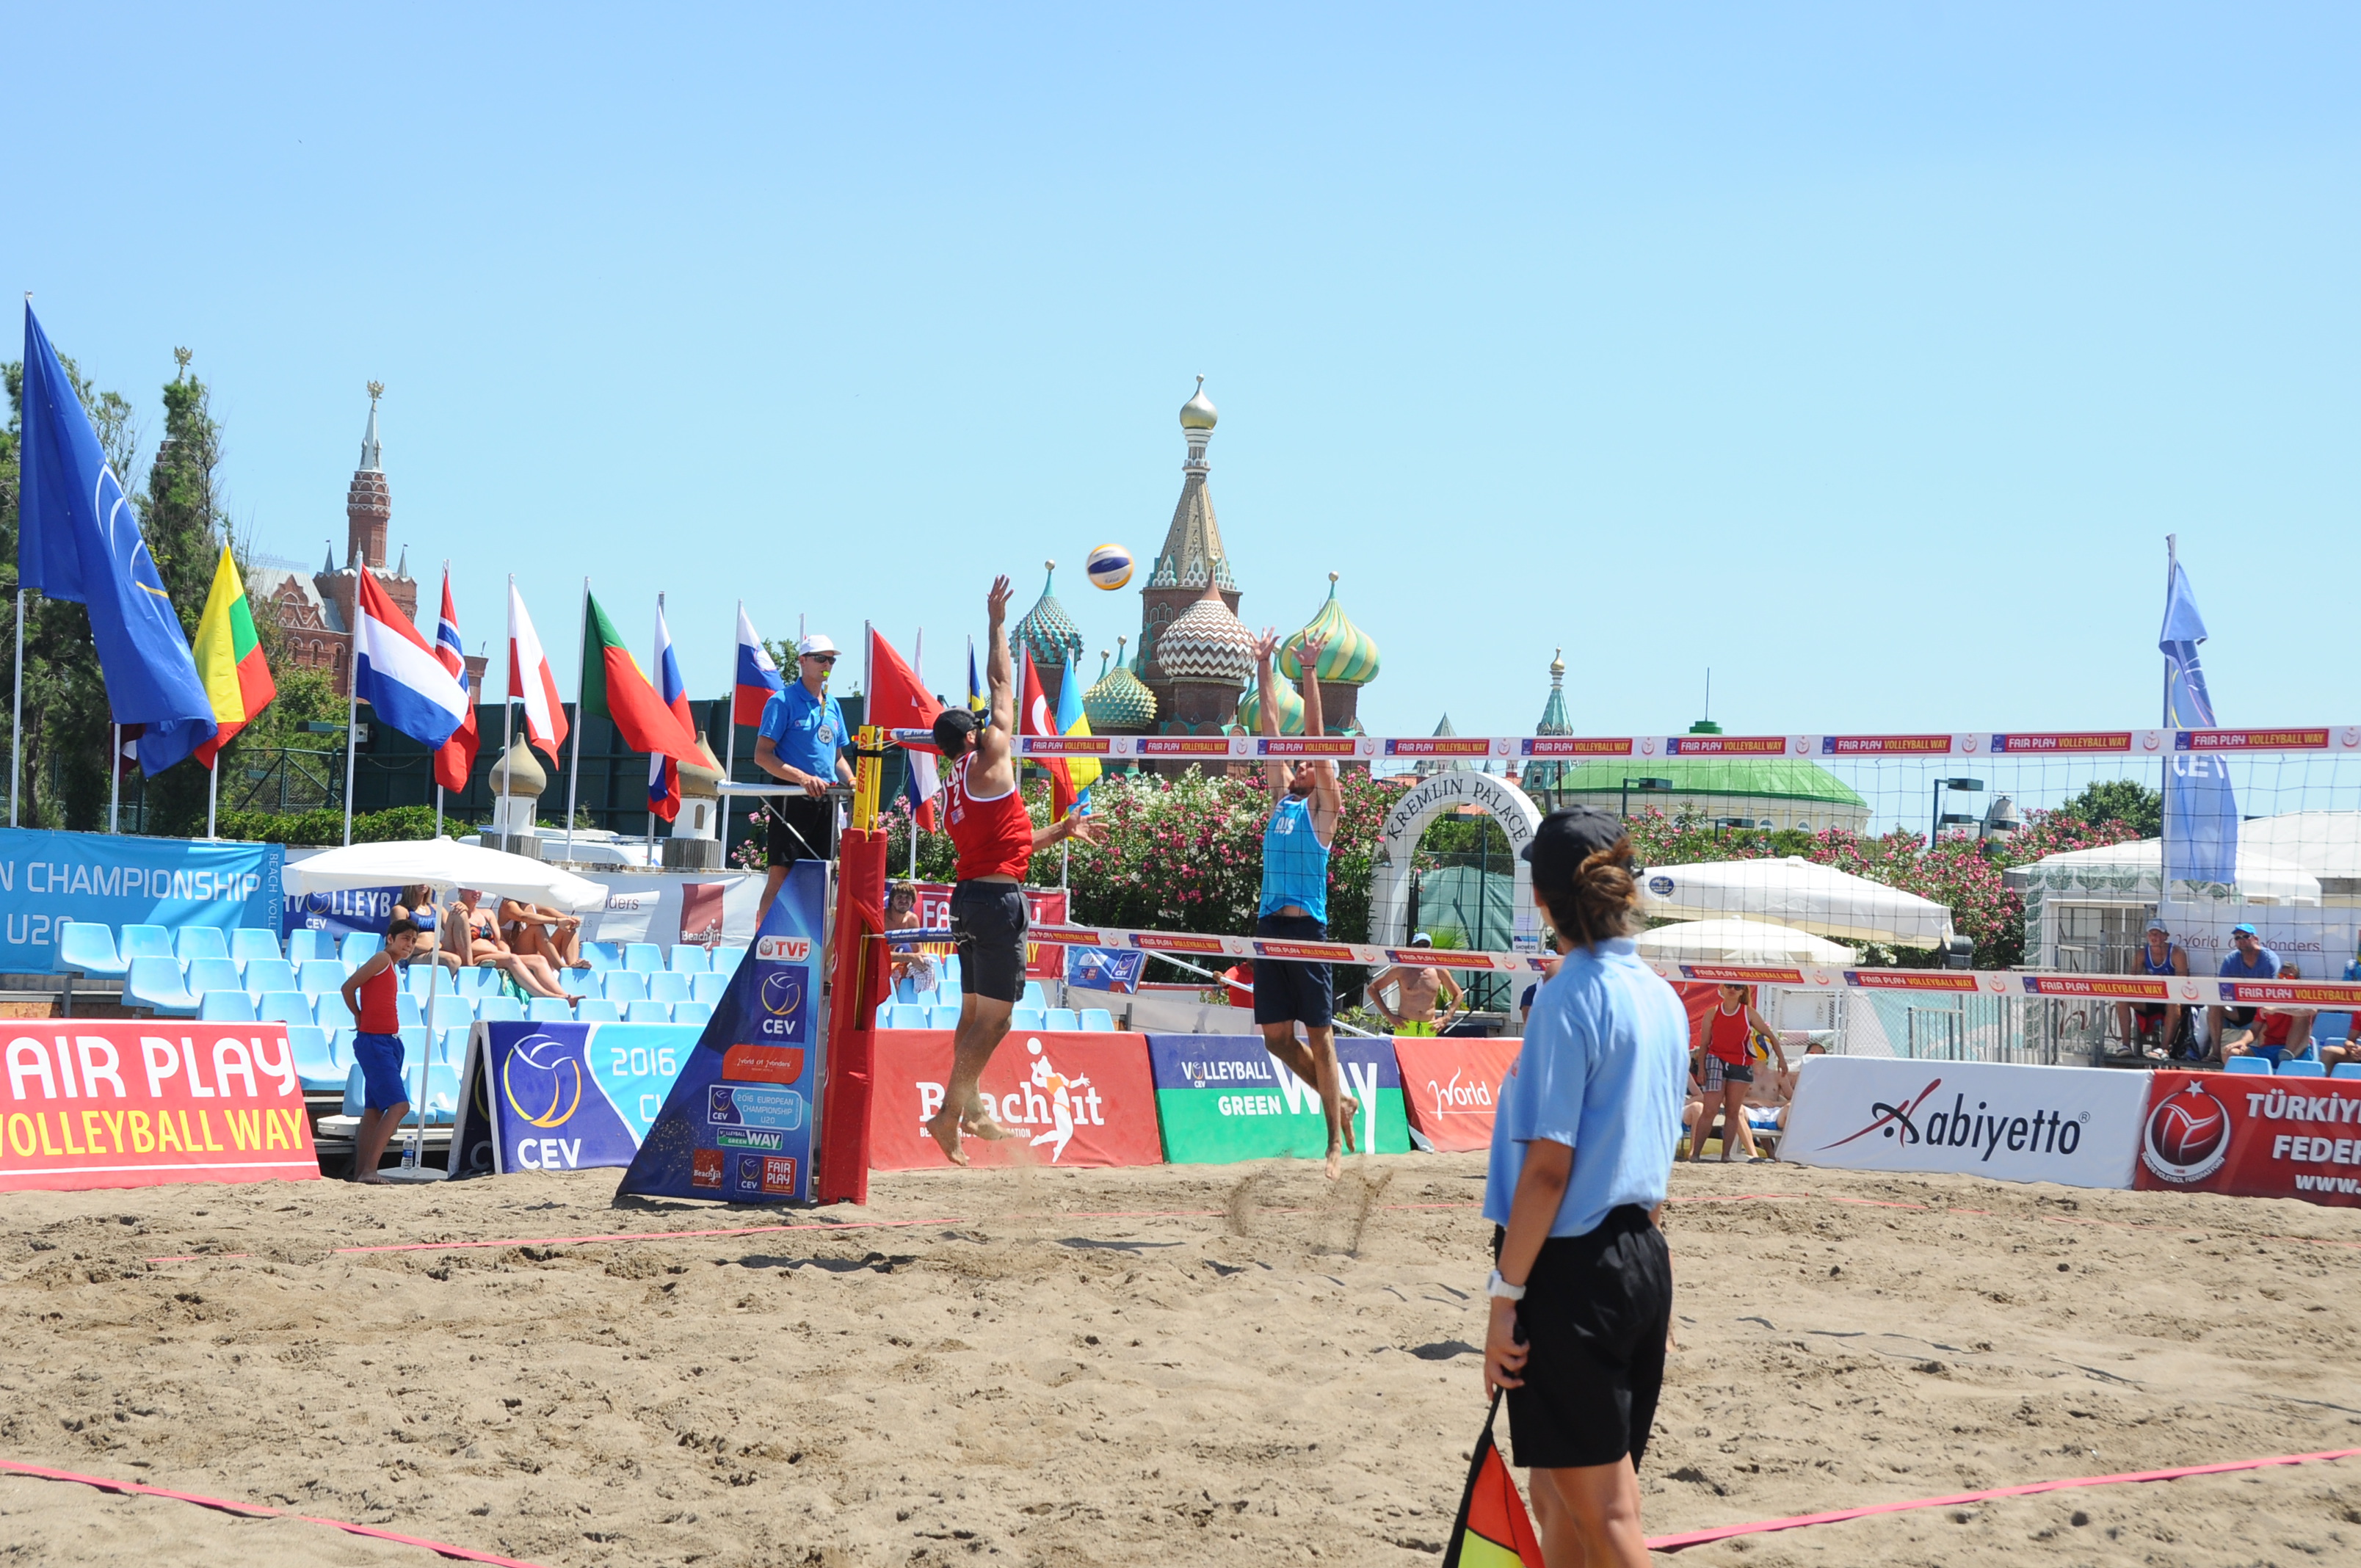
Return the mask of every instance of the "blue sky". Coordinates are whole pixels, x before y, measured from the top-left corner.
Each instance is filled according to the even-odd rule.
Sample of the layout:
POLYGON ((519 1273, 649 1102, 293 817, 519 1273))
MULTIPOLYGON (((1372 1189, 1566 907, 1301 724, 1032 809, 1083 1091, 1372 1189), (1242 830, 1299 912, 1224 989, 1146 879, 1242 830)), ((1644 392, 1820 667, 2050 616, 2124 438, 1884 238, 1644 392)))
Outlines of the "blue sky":
POLYGON ((1749 732, 2154 723, 2165 533, 2176 531, 2213 635, 2207 660, 2224 723, 2350 720, 2343 589, 2356 576, 2356 19, 2339 8, 1946 5, 1631 8, 696 9, 109 10, 12 5, 11 216, 0 228, 0 288, 31 291, 53 340, 146 411, 185 344, 228 429, 228 493, 260 550, 312 562, 335 539, 372 378, 380 379, 394 539, 423 579, 448 556, 468 641, 499 644, 503 575, 515 571, 570 691, 579 576, 641 644, 660 587, 692 691, 720 691, 735 598, 774 637, 803 614, 849 645, 872 618, 947 689, 992 572, 1009 570, 1029 605, 1048 557, 1093 651, 1137 629, 1137 594, 1092 591, 1078 566, 1104 541, 1152 554, 1170 517, 1183 450, 1174 415, 1201 371, 1221 411, 1211 482, 1250 624, 1301 625, 1340 570, 1344 602, 1385 653, 1362 716, 1378 732, 1527 730, 1563 643, 1578 730, 1675 731, 1697 716, 1709 665, 1715 718, 1749 732))

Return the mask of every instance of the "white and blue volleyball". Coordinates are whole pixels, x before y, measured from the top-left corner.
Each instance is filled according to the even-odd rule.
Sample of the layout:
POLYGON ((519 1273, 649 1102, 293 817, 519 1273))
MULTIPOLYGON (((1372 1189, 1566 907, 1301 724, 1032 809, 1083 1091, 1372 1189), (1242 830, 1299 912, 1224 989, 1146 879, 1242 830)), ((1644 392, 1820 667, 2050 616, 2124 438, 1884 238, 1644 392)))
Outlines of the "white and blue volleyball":
POLYGON ((1127 549, 1118 544, 1107 543, 1093 549, 1086 560, 1086 573, 1091 583, 1100 589, 1111 591, 1124 587, 1131 578, 1134 568, 1133 557, 1127 549))

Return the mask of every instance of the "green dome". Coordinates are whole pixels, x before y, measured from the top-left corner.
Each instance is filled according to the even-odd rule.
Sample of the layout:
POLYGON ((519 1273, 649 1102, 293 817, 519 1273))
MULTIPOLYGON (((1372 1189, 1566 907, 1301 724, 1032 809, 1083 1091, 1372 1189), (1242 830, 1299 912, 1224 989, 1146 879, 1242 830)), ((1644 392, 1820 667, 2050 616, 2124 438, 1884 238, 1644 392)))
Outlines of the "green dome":
POLYGON ((1112 669, 1104 673, 1083 696, 1084 712, 1095 733, 1103 734, 1119 730, 1146 730, 1153 725, 1157 710, 1154 695, 1120 657, 1112 669))
MULTIPOLYGON (((1291 685, 1282 682, 1275 682, 1279 708, 1279 728, 1282 735, 1300 736, 1304 732, 1306 711, 1302 697, 1291 685)), ((1244 733, 1260 734, 1260 700, 1257 685, 1249 683, 1237 711, 1237 723, 1244 733)))
POLYGON ((1300 679, 1302 669, 1297 649, 1305 637, 1316 632, 1326 639, 1316 671, 1320 682, 1363 686, 1375 679, 1379 671, 1379 652, 1375 641, 1347 618, 1335 596, 1339 574, 1331 571, 1329 598, 1318 614, 1285 645, 1277 663, 1279 673, 1290 682, 1300 679))
POLYGON ((1030 649, 1037 667, 1048 671, 1060 671, 1070 657, 1079 662, 1084 652, 1083 640, 1076 627, 1051 591, 1055 562, 1046 562, 1045 587, 1039 599, 1012 630, 1012 652, 1020 647, 1030 649))
MULTIPOLYGON (((1620 796, 1624 777, 1643 774, 1669 779, 1675 794, 1783 798, 1866 809, 1868 803, 1828 771, 1807 760, 1790 758, 1678 758, 1620 759, 1605 762, 1593 761, 1568 766, 1554 787, 1561 792, 1620 796)), ((1636 792, 1631 796, 1635 812, 1647 803, 1647 796, 1636 792)))

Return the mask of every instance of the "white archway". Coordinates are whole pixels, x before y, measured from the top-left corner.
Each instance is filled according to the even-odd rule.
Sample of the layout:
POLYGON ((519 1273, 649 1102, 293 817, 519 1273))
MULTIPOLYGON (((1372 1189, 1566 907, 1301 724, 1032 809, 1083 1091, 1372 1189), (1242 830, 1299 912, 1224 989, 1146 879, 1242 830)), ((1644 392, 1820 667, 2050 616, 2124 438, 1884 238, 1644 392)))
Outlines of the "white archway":
POLYGON ((1508 840, 1513 872, 1512 941, 1519 949, 1538 944, 1539 934, 1529 864, 1520 857, 1537 831, 1543 814, 1524 792, 1497 776, 1469 770, 1448 770, 1427 778, 1405 793, 1388 814, 1381 831, 1380 858, 1374 870, 1371 915, 1371 941, 1387 946, 1405 946, 1412 934, 1408 928, 1410 870, 1417 845, 1429 824, 1445 813, 1460 806, 1474 806, 1498 820, 1508 840))

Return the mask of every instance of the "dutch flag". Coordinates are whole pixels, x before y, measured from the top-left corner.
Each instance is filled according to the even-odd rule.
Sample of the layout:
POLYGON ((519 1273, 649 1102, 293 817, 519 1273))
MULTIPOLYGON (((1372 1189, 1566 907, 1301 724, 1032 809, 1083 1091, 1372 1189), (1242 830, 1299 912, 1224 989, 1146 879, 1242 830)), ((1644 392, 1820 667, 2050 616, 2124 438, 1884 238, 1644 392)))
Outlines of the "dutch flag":
POLYGON ((464 688, 368 570, 358 573, 359 590, 353 640, 355 657, 353 685, 355 696, 370 704, 379 719, 432 750, 440 749, 465 720, 469 709, 464 688))
POLYGON ((771 696, 784 691, 784 683, 776 664, 752 626, 741 603, 738 610, 732 720, 735 725, 751 727, 760 723, 763 709, 771 696))

